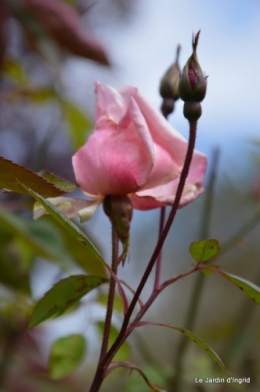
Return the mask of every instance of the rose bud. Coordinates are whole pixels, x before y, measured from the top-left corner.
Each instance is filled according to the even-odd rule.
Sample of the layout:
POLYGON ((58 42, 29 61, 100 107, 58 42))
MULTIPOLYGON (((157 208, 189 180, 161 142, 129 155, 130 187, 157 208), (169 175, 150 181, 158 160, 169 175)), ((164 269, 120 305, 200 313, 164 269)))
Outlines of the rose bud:
POLYGON ((175 61, 168 69, 164 75, 161 80, 160 87, 160 94, 163 99, 165 99, 172 98, 175 102, 179 97, 179 93, 178 88, 179 80, 181 72, 179 64, 179 56, 181 47, 178 44, 176 51, 176 56, 175 61))
POLYGON ((133 213, 133 208, 130 199, 126 196, 115 195, 111 195, 105 197, 103 204, 103 208, 105 213, 109 218, 111 222, 117 233, 118 237, 122 244, 123 250, 121 255, 118 261, 122 261, 123 265, 127 255, 129 244, 129 236, 131 221, 133 213))
POLYGON ((204 98, 206 94, 207 82, 207 77, 203 72, 198 61, 197 52, 196 53, 199 38, 200 30, 193 39, 192 42, 193 52, 185 65, 180 78, 179 85, 179 95, 182 100, 186 102, 190 101, 195 102, 201 102, 204 98))

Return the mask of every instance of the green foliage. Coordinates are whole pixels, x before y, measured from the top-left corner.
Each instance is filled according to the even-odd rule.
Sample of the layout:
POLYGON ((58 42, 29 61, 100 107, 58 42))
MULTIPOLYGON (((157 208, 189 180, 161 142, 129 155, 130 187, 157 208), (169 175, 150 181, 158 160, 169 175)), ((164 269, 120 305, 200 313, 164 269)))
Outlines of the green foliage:
POLYGON ((19 254, 25 256, 23 260, 34 258, 36 255, 51 261, 58 261, 62 267, 68 267, 71 260, 63 245, 63 241, 59 233, 54 229, 52 225, 45 221, 41 221, 33 222, 20 216, 0 211, 0 227, 2 226, 11 236, 12 242, 18 246, 19 254))
POLYGON ((168 326, 182 333, 187 337, 190 339, 206 352, 218 365, 224 372, 228 375, 228 374, 225 368, 224 364, 216 352, 208 345, 202 340, 196 336, 191 332, 183 328, 168 326))
MULTIPOLYGON (((119 295, 115 295, 114 301, 114 305, 113 307, 115 312, 117 312, 121 314, 123 314, 124 310, 124 305, 122 301, 122 299, 119 295)), ((101 305, 105 307, 107 304, 107 298, 108 300, 107 294, 103 293, 100 293, 96 299, 96 302, 101 304, 101 305)))
POLYGON ((220 250, 220 247, 218 241, 214 239, 205 239, 207 240, 203 240, 196 242, 191 243, 190 247, 189 248, 191 254, 195 261, 198 263, 206 262, 210 260, 218 254, 220 250))
POLYGON ((86 294, 90 291, 108 281, 104 278, 84 275, 74 275, 67 278, 61 280, 52 287, 38 302, 34 310, 29 323, 29 329, 34 327, 44 321, 54 316, 58 316, 64 313, 68 309, 76 303, 86 294))
POLYGON ((55 197, 63 195, 65 192, 57 187, 53 185, 53 184, 34 172, 24 167, 2 157, 0 157, 0 188, 5 189, 6 191, 24 194, 28 193, 24 187, 19 183, 22 182, 26 186, 39 194, 44 197, 55 197))
POLYGON ((15 59, 10 57, 7 57, 4 59, 2 71, 4 74, 6 76, 13 81, 19 84, 20 85, 26 85, 28 82, 28 77, 24 68, 20 62, 19 61, 15 59))
POLYGON ((30 295, 30 287, 29 270, 22 265, 22 261, 18 256, 14 258, 14 254, 1 249, 0 254, 1 261, 0 262, 0 267, 1 271, 0 278, 0 282, 10 289, 14 290, 15 292, 19 292, 23 294, 30 295))
MULTIPOLYGON (((160 385, 164 385, 166 379, 166 375, 163 372, 161 368, 159 369, 156 367, 148 366, 143 369, 143 371, 148 380, 153 380, 153 383, 160 385)), ((136 373, 132 372, 130 375, 129 379, 127 381, 125 388, 125 392, 147 392, 151 390, 152 389, 148 386, 145 390, 143 383, 140 383, 140 375, 136 376, 136 373)), ((162 388, 161 391, 163 392, 162 388)))
POLYGON ((260 287, 249 281, 245 279, 226 272, 224 271, 219 272, 224 276, 230 281, 234 284, 256 303, 260 305, 260 287))
POLYGON ((83 336, 79 334, 73 334, 68 336, 57 339, 53 344, 50 352, 48 365, 51 377, 57 380, 62 378, 68 375, 74 371, 79 366, 83 359, 86 349, 86 345, 85 340, 83 336))
MULTIPOLYGON (((150 379, 148 378, 146 373, 140 368, 134 364, 130 362, 122 362, 118 361, 116 362, 112 362, 109 368, 109 373, 117 369, 121 368, 126 369, 130 371, 136 371, 141 377, 148 387, 149 391, 160 392, 165 392, 167 391, 163 389, 157 385, 150 381, 150 379)), ((132 390, 136 391, 139 389, 131 389, 128 391, 132 391, 132 390)), ((143 386, 142 384, 142 389, 139 391, 143 391, 143 386)))
MULTIPOLYGON (((129 342, 125 341, 117 352, 113 359, 115 361, 127 361, 129 360, 131 356, 129 342)), ((113 325, 111 325, 109 337, 109 343, 108 350, 112 345, 117 337, 119 332, 117 328, 113 325)), ((103 336, 104 326, 104 322, 98 322, 97 325, 100 332, 100 336, 102 337, 103 336)))
POLYGON ((73 103, 67 100, 61 100, 60 102, 64 117, 67 123, 68 127, 69 135, 73 144, 74 148, 77 149, 81 147, 85 142, 88 135, 92 129, 93 125, 91 120, 73 103))
POLYGON ((50 182, 56 187, 67 193, 74 191, 78 187, 77 185, 66 180, 48 171, 44 171, 40 173, 43 178, 50 182))
POLYGON ((226 374, 228 374, 222 361, 219 357, 217 353, 202 340, 188 330, 184 328, 176 327, 170 324, 151 322, 140 322, 134 326, 136 327, 149 326, 157 326, 164 327, 181 332, 183 334, 195 343, 207 353, 218 365, 226 374))
POLYGON ((105 262, 99 252, 87 237, 85 233, 73 222, 69 219, 61 212, 50 202, 42 197, 38 194, 25 186, 25 188, 29 194, 31 194, 38 202, 42 204, 44 208, 48 211, 51 216, 56 219, 58 223, 62 225, 68 232, 72 236, 82 244, 85 248, 85 255, 86 265, 89 271, 90 271, 92 267, 95 263, 98 264, 98 269, 102 276, 106 276, 105 271, 105 262))

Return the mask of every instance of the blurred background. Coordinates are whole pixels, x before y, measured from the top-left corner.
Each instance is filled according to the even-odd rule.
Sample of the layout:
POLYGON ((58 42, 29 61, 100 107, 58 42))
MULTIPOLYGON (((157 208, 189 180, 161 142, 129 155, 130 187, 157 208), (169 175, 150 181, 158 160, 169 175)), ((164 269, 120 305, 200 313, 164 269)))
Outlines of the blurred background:
MULTIPOLYGON (((197 148, 207 154, 209 164, 205 194, 193 203, 179 211, 164 249, 163 279, 189 269, 192 261, 188 248, 191 242, 210 237, 219 240, 222 249, 216 262, 225 270, 260 284, 259 203, 260 196, 259 79, 260 5, 259 0, 210 2, 203 0, 95 0, 0 0, 0 155, 38 172, 46 169, 75 182, 70 157, 85 141, 93 126, 95 104, 93 84, 97 80, 117 87, 123 84, 135 86, 159 109, 161 104, 159 85, 161 77, 174 60, 177 45, 181 44, 180 63, 182 67, 190 55, 192 34, 201 29, 198 53, 201 66, 208 76, 208 88, 198 129, 197 148)), ((34 304, 57 280, 68 274, 65 261, 75 262, 74 272, 84 256, 69 243, 65 233, 48 217, 32 223, 31 201, 19 195, 2 193, 0 197, 0 300, 0 390, 11 392, 72 391, 86 391, 93 375, 100 342, 100 323, 104 315, 105 288, 85 297, 74 312, 26 333, 27 322, 34 304), (65 379, 53 380, 48 369, 48 356, 53 340, 71 333, 83 333, 87 343, 86 355, 80 368, 65 379)), ((250 385, 195 385, 194 378, 224 376, 204 351, 191 343, 178 355, 182 337, 176 332, 149 327, 135 332, 121 353, 123 357, 139 364, 153 382, 170 391, 174 390, 175 374, 179 357, 183 376, 181 391, 258 391, 260 386, 259 323, 259 308, 222 277, 212 275, 201 282, 195 275, 182 280, 163 292, 145 318, 181 326, 186 325, 191 305, 197 309, 196 315, 189 326, 192 331, 210 345, 221 357, 232 375, 251 378, 250 385), (193 298, 198 292, 198 306, 193 298)), ((159 210, 148 212, 135 212, 132 226, 130 255, 119 275, 135 288, 153 249, 158 234, 159 210)), ((110 258, 110 226, 101 208, 84 228, 106 259, 110 258)), ((144 392, 150 390, 137 373, 118 370, 108 377, 101 390, 105 392, 116 390, 144 392)), ((187 138, 188 125, 182 114, 182 103, 177 100, 176 109, 168 120, 187 138)), ((115 332, 120 324, 120 305, 113 321, 115 332)), ((143 295, 149 295, 149 284, 143 295)))

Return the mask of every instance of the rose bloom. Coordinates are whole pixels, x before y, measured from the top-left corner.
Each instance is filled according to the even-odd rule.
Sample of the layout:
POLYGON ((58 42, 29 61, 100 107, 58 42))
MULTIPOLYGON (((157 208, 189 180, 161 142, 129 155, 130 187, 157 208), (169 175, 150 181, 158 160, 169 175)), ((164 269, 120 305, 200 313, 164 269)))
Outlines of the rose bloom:
MULTIPOLYGON (((172 204, 174 200, 188 145, 184 137, 169 124, 162 114, 151 106, 135 87, 125 86, 117 90, 105 84, 96 83, 95 87, 96 101, 95 126, 94 130, 86 142, 75 154, 72 159, 73 167, 77 182, 84 193, 92 201, 67 198, 60 198, 52 199, 52 202, 58 206, 70 217, 79 215, 82 221, 89 219, 107 195, 127 195, 135 209, 146 210, 172 204)), ((179 206, 182 207, 196 198, 203 192, 203 183, 207 162, 205 155, 199 152, 194 151, 191 165, 179 206)))

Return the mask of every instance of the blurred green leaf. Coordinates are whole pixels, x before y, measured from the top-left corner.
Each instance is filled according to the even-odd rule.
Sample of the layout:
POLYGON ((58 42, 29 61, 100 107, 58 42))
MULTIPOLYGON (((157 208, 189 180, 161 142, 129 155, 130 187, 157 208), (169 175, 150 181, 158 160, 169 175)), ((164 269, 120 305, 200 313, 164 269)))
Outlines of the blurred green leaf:
POLYGON ((47 259, 51 261, 58 261, 64 266, 68 266, 71 261, 60 235, 50 223, 40 221, 34 222, 14 214, 4 212, 0 210, 0 225, 4 228, 6 232, 10 233, 13 239, 12 241, 16 243, 18 247, 20 255, 26 257, 32 257, 39 256, 47 259))
POLYGON ((34 172, 24 167, 2 157, 0 157, 0 187, 8 191, 17 193, 26 194, 27 192, 23 186, 18 182, 22 182, 26 186, 36 192, 45 197, 55 197, 59 196, 64 195, 65 192, 60 189, 56 187, 50 182, 45 179, 34 172))
POLYGON ((75 104, 69 101, 61 100, 61 106, 65 120, 67 121, 69 133, 73 144, 75 149, 80 148, 86 141, 88 135, 92 129, 93 125, 91 120, 89 119, 87 115, 82 112, 75 104))
MULTIPOLYGON (((114 307, 113 305, 114 310, 122 314, 123 314, 124 310, 124 306, 121 298, 119 295, 115 295, 114 302, 114 307)), ((96 301, 105 307, 107 306, 108 295, 104 293, 100 293, 97 298, 96 301)))
MULTIPOLYGON (((205 269, 207 268, 203 269, 205 268, 201 269, 201 271, 205 276, 209 276, 213 274, 214 274, 215 270, 214 272, 214 269, 205 269)), ((219 267, 216 265, 210 264, 211 267, 213 267, 217 269, 219 267)))
POLYGON ((260 287, 249 281, 245 279, 226 272, 224 271, 220 271, 219 273, 224 276, 230 281, 234 284, 256 303, 260 305, 260 287))
POLYGON ((107 279, 99 277, 83 275, 74 275, 67 278, 61 280, 54 285, 38 302, 34 310, 29 323, 29 329, 34 327, 44 321, 54 316, 58 316, 64 313, 68 309, 82 298, 86 294, 90 291, 102 284, 108 281, 107 279))
POLYGON ((60 189, 66 193, 69 193, 73 191, 78 188, 78 185, 75 184, 70 182, 48 171, 44 171, 39 173, 41 176, 49 182, 50 182, 56 187, 60 189))
POLYGON ((69 232, 61 225, 55 220, 51 217, 46 215, 39 221, 45 221, 52 225, 54 230, 58 232, 63 239, 63 243, 68 256, 69 255, 77 265, 81 267, 86 273, 97 276, 101 276, 106 277, 105 269, 103 263, 98 262, 94 262, 92 257, 86 257, 86 249, 85 245, 73 236, 71 236, 69 232))
POLYGON ((91 267, 97 268, 95 264, 99 264, 98 270, 100 271, 100 276, 106 276, 105 269, 105 262, 99 252, 91 242, 86 236, 86 235, 74 222, 69 219, 61 212, 51 203, 49 201, 25 186, 25 188, 38 202, 42 204, 44 208, 48 211, 50 215, 60 223, 69 233, 72 236, 80 242, 85 248, 84 255, 86 262, 86 267, 88 264, 88 271, 91 272, 91 267))
POLYGON ((205 239, 207 240, 203 240, 196 242, 191 243, 190 247, 189 248, 191 254, 195 261, 199 263, 209 261, 219 253, 220 247, 218 241, 214 239, 205 239))
MULTIPOLYGON (((167 374, 166 375, 165 369, 159 368, 155 366, 146 366, 143 370, 144 373, 149 380, 153 380, 156 386, 157 385, 165 385, 167 378, 171 376, 167 374)), ((124 392, 144 392, 144 388, 142 383, 140 383, 140 377, 134 377, 134 373, 132 373, 125 387, 126 388, 124 392)), ((163 392, 165 390, 161 389, 159 389, 163 392)), ((150 387, 149 390, 151 389, 150 387)))
POLYGON ((147 326, 157 326, 164 327, 178 331, 182 333, 190 339, 206 352, 218 365, 226 374, 228 374, 222 361, 216 352, 209 346, 203 341, 191 332, 188 330, 184 328, 176 327, 170 324, 160 323, 154 322, 150 322, 146 321, 148 322, 140 322, 134 325, 133 328, 147 326))
POLYGON ((45 87, 34 87, 23 89, 18 90, 14 92, 13 97, 18 98, 16 97, 30 100, 32 103, 37 104, 43 104, 52 99, 56 98, 56 93, 53 87, 47 87, 49 86, 45 87))
POLYGON ((170 327, 182 333, 190 339, 206 352, 218 365, 226 374, 228 374, 225 368, 225 366, 224 364, 216 352, 208 345, 205 342, 189 331, 183 328, 175 327, 170 327))
POLYGON ((9 91, 7 95, 6 94, 6 99, 8 102, 12 102, 18 100, 23 100, 23 101, 27 100, 34 104, 40 104, 38 105, 44 104, 50 100, 56 98, 56 94, 52 87, 36 87, 38 88, 32 87, 25 87, 23 88, 17 88, 9 91))
MULTIPOLYGON (((113 361, 127 361, 131 358, 130 347, 128 341, 125 341, 120 347, 113 359, 113 361)), ((108 349, 110 348, 116 339, 119 333, 118 329, 115 326, 111 325, 109 337, 109 344, 108 349)), ((101 337, 103 336, 104 326, 104 322, 97 322, 97 324, 101 337)))
POLYGON ((83 336, 79 334, 73 334, 68 336, 57 339, 53 344, 50 353, 48 365, 51 377, 57 380, 62 378, 68 375, 74 371, 80 364, 83 360, 86 349, 86 344, 85 340, 83 336))
MULTIPOLYGON (((109 373, 119 368, 124 368, 130 371, 137 371, 149 388, 149 390, 151 390, 155 392, 168 392, 157 385, 151 382, 147 376, 143 371, 143 370, 136 365, 130 362, 116 361, 115 362, 113 361, 110 365, 108 369, 108 371, 109 373)), ((139 390, 143 392, 143 388, 139 390)), ((131 389, 132 392, 132 390, 137 391, 136 389, 131 389)))
POLYGON ((28 82, 28 78, 24 68, 23 67, 21 63, 17 60, 10 57, 5 57, 2 70, 5 75, 20 85, 26 85, 28 82))
POLYGON ((19 291, 29 296, 31 291, 30 286, 30 278, 28 269, 23 268, 22 263, 18 255, 13 254, 14 248, 11 252, 7 251, 10 249, 5 249, 4 251, 0 250, 0 272, 1 270, 0 278, 0 282, 6 286, 12 289, 16 292, 19 291))

